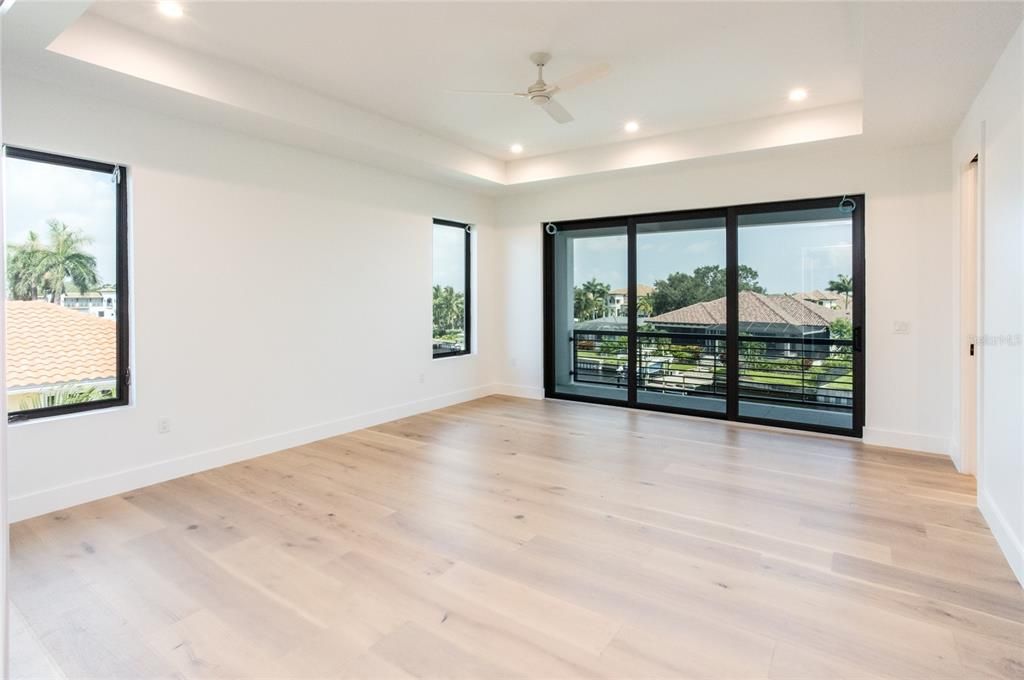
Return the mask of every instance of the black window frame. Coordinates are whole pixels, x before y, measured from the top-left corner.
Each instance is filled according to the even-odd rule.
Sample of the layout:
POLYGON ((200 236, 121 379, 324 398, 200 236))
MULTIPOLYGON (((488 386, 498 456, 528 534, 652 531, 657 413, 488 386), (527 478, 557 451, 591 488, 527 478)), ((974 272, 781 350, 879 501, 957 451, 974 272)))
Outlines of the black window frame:
POLYGON ((433 218, 433 226, 442 226, 462 229, 464 233, 464 274, 465 278, 464 291, 464 346, 462 350, 456 351, 448 351, 437 353, 432 351, 432 359, 437 359, 468 355, 472 353, 472 322, 471 257, 472 249, 471 245, 472 231, 472 224, 438 218, 433 218))
POLYGON ((131 378, 129 354, 129 303, 128 226, 128 168, 120 164, 102 162, 12 146, 4 144, 2 157, 110 174, 116 185, 115 209, 116 243, 115 259, 117 298, 114 308, 116 312, 116 352, 117 388, 116 397, 77 404, 71 404, 8 412, 8 423, 20 422, 61 415, 130 405, 131 378))

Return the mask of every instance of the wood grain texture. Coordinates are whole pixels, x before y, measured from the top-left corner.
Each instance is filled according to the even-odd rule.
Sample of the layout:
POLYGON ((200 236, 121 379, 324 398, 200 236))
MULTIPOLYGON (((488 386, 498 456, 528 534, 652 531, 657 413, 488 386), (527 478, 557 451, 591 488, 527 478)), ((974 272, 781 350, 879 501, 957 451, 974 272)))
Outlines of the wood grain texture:
POLYGON ((139 490, 13 525, 11 593, 16 625, 12 665, 15 677, 92 678, 711 678, 745 679, 902 678, 1024 678, 1024 597, 975 505, 974 483, 941 457, 865 446, 858 442, 749 428, 660 414, 561 402, 489 397, 139 490))

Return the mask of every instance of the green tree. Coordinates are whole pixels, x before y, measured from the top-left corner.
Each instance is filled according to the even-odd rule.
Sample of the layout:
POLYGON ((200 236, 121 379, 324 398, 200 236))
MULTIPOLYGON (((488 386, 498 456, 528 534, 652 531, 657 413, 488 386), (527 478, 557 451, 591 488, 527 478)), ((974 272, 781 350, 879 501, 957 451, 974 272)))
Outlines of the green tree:
POLYGON ((32 410, 46 407, 79 404, 102 399, 108 399, 114 397, 114 390, 99 390, 91 386, 67 386, 39 392, 22 397, 19 401, 19 408, 23 410, 32 410))
POLYGON ((637 302, 637 310, 638 316, 646 317, 653 315, 653 306, 649 295, 638 297, 637 302))
POLYGON ((610 292, 610 285, 592 279, 574 288, 574 318, 579 319, 593 319, 603 317, 607 308, 607 299, 610 292))
POLYGON ((35 300, 39 298, 45 287, 45 276, 40 270, 40 259, 45 249, 36 232, 29 231, 26 243, 8 246, 7 263, 7 273, 9 293, 12 299, 19 300, 35 300))
POLYGON ((852 324, 849 319, 840 317, 834 320, 829 326, 830 337, 836 339, 850 340, 853 336, 853 331, 852 324))
POLYGON ((433 334, 436 339, 464 333, 465 305, 465 295, 461 292, 456 293, 453 287, 449 286, 443 287, 436 284, 433 288, 433 334))
MULTIPOLYGON (((650 297, 653 315, 658 315, 694 304, 718 299, 726 296, 727 274, 725 269, 717 265, 709 265, 695 269, 692 274, 677 272, 670 274, 666 279, 656 281, 650 297)), ((739 290, 764 293, 765 289, 758 284, 758 272, 746 265, 739 265, 739 290)))
MULTIPOLYGON (((853 336, 853 328, 850 319, 840 317, 836 319, 829 324, 829 332, 830 338, 840 340, 852 340, 853 336)), ((832 346, 830 359, 842 362, 847 362, 852 352, 850 343, 836 346, 832 346)))
POLYGON ((844 295, 847 308, 849 305, 849 300, 853 290, 853 282, 852 277, 841 274, 839 274, 835 280, 831 280, 826 290, 844 295))
POLYGON ((70 278, 75 287, 82 291, 91 290, 97 286, 98 280, 95 257, 84 251, 84 247, 92 243, 92 239, 80 231, 58 220, 49 220, 47 224, 50 228, 50 245, 39 254, 38 269, 45 279, 47 292, 51 297, 51 301, 59 305, 66 288, 66 280, 70 278))

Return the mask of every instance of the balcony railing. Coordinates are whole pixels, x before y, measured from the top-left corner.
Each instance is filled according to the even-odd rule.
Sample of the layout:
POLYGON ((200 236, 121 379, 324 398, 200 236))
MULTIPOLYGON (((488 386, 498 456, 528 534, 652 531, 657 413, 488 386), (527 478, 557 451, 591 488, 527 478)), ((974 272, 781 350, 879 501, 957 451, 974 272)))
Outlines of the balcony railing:
POLYGON ((741 336, 739 340, 739 390, 741 399, 803 407, 813 406, 824 410, 853 411, 853 356, 851 340, 814 337, 741 336))
MULTIPOLYGON (((852 341, 828 338, 757 336, 741 336, 739 342, 739 396, 743 400, 836 411, 853 411, 853 366, 852 341)), ((637 389, 648 392, 726 398, 726 337, 719 334, 638 332, 637 389)), ((576 382, 625 387, 627 382, 628 360, 628 335, 619 331, 578 331, 573 331, 573 377, 576 382)))

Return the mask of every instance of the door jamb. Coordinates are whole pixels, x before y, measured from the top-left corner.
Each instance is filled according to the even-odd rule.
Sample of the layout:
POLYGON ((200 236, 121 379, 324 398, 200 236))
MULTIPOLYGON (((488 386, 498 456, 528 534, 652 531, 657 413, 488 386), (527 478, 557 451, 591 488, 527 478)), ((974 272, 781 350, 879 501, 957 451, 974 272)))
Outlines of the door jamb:
POLYGON ((982 305, 981 262, 982 217, 981 213, 982 161, 978 153, 960 168, 959 264, 960 274, 959 287, 960 309, 957 348, 959 379, 959 472, 977 475, 981 453, 978 417, 980 413, 982 368, 983 357, 980 334, 982 305), (973 361, 973 371, 969 366, 973 361))

